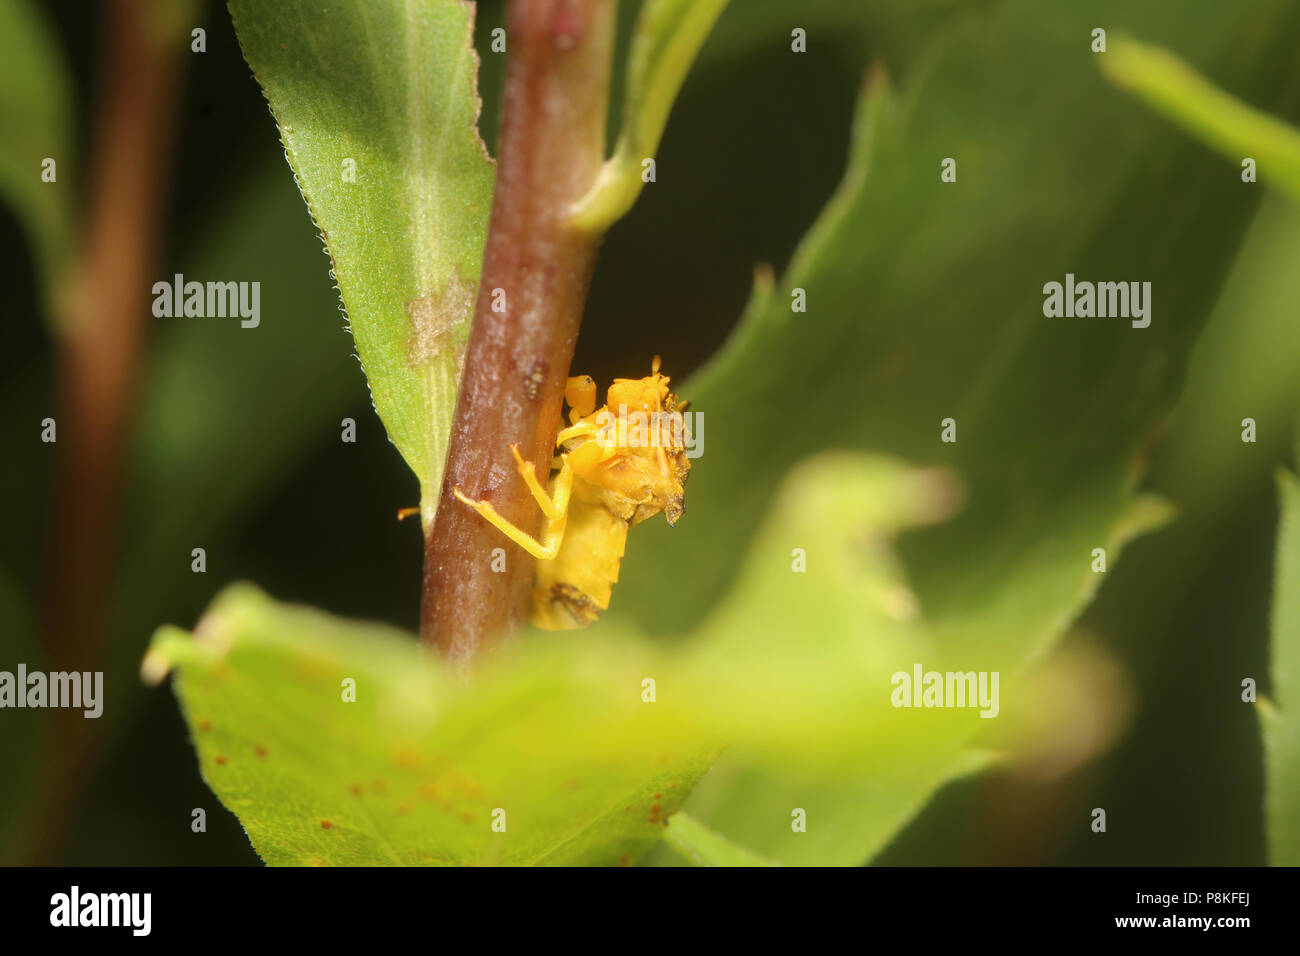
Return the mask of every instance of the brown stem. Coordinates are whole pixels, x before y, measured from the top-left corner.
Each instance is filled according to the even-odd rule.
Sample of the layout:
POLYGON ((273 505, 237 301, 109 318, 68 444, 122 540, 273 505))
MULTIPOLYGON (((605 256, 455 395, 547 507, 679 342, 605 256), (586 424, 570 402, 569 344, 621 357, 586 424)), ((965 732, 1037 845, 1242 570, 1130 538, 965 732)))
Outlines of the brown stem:
POLYGON ((595 181, 604 157, 605 129, 616 5, 614 0, 511 0, 506 17, 509 49, 495 193, 479 291, 436 520, 426 533, 421 635, 451 659, 464 663, 527 620, 533 559, 452 496, 453 489, 492 503, 508 521, 536 533, 541 515, 518 475, 509 448, 515 442, 545 482, 560 421, 562 399, 600 238, 569 226, 569 208, 595 181), (506 549, 506 572, 492 571, 492 551, 506 549), (505 292, 506 312, 492 311, 496 289, 505 292))
MULTIPOLYGON (((180 58, 186 39, 160 30, 158 0, 114 0, 106 4, 108 20, 101 69, 103 98, 97 113, 89 170, 88 199, 78 258, 64 292, 57 357, 58 403, 58 461, 51 517, 44 620, 48 667, 59 672, 102 670, 106 600, 112 580, 114 519, 121 481, 121 452, 130 416, 137 367, 150 310, 148 302, 156 258, 180 58)), ((48 863, 68 825, 68 812, 82 783, 97 721, 85 720, 79 710, 54 710, 39 793, 41 819, 32 838, 32 857, 48 863)))

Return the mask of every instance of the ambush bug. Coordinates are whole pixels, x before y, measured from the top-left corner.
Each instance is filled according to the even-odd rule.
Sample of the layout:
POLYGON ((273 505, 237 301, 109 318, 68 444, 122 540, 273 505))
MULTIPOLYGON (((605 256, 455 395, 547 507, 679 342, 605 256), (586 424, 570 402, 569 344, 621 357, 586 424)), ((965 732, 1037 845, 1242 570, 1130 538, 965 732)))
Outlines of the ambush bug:
POLYGON ((586 628, 608 607, 612 586, 617 580, 629 527, 661 512, 672 526, 684 511, 684 484, 690 472, 682 413, 687 406, 668 390, 669 377, 659 374, 660 360, 656 355, 649 378, 615 380, 606 393, 606 405, 597 410, 596 381, 586 375, 568 378, 565 389, 570 425, 557 434, 554 447, 563 451, 552 461, 548 486, 543 488, 533 465, 522 458, 516 445, 510 447, 523 480, 546 518, 539 540, 506 520, 487 501, 474 501, 454 488, 455 496, 538 560, 532 591, 532 623, 545 630, 586 628))

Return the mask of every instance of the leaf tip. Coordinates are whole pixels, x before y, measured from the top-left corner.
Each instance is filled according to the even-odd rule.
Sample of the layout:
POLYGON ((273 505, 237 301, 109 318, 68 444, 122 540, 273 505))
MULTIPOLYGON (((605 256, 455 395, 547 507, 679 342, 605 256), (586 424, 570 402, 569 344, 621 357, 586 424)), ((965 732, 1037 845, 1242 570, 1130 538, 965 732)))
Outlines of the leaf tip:
POLYGON ((152 639, 140 666, 141 681, 149 686, 155 686, 161 683, 188 653, 186 645, 190 644, 189 635, 181 629, 168 625, 158 629, 152 639))

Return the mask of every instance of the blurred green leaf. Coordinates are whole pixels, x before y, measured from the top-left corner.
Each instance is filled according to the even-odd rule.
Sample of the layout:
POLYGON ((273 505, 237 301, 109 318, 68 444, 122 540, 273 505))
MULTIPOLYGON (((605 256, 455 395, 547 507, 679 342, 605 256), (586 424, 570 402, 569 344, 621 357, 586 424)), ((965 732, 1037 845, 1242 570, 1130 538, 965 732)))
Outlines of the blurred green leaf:
POLYGON ((595 185, 574 207, 573 224, 582 229, 601 232, 630 209, 644 185, 642 163, 655 156, 672 104, 698 52, 728 0, 648 0, 642 5, 628 56, 622 126, 613 156, 603 165, 595 185))
POLYGON ((1140 791, 1151 797, 1134 823, 1143 836, 1122 848, 1076 836, 1071 859, 1088 866, 1149 860, 1182 865, 1258 865, 1267 859, 1264 758, 1255 708, 1241 702, 1240 678, 1253 675, 1266 688, 1270 593, 1277 536, 1276 470, 1292 461, 1292 423, 1300 402, 1300 337, 1290 316, 1300 296, 1300 274, 1291 266, 1300 255, 1300 207, 1279 193, 1266 194, 1190 361, 1182 396, 1152 460, 1150 487, 1177 504, 1178 518, 1168 528, 1139 543, 1113 574, 1084 624, 1117 648, 1143 689, 1144 729, 1099 770, 1092 806, 1106 806, 1121 793, 1140 791), (1199 841, 1162 846, 1162 840, 1207 813, 1217 814, 1223 823, 1199 841), (1255 422, 1255 442, 1242 441, 1245 418, 1255 422), (1165 813, 1170 801, 1178 801, 1177 817, 1165 813), (1193 789, 1186 784, 1192 775, 1204 782, 1193 789))
MULTIPOLYGON (((1092 572, 1093 548, 1105 548, 1111 567, 1123 542, 1167 518, 1167 508, 1135 494, 1147 448, 1177 395, 1188 355, 1256 200, 1200 149, 1106 89, 1089 49, 1096 24, 1164 35, 1199 64, 1218 64, 1258 100, 1280 102, 1296 68, 1285 40, 1298 26, 1295 6, 1263 0, 1244 18, 1199 1, 1175 22, 1151 5, 1104 3, 1084 10, 1015 1, 956 18, 913 63, 900 101, 877 80, 861 106, 845 181, 799 249, 779 285, 762 274, 737 332, 715 360, 681 390, 710 426, 689 487, 687 517, 671 530, 652 526, 631 541, 612 611, 656 633, 688 634, 702 618, 718 624, 712 596, 724 589, 789 463, 825 447, 868 449, 955 470, 969 491, 969 505, 956 519, 901 538, 901 559, 934 655, 964 659, 963 670, 1001 670, 1007 688, 1087 604, 1105 575, 1092 572), (1122 320, 1044 318, 1042 286, 1070 273, 1082 280, 1151 281, 1154 320, 1142 330, 1122 320), (944 157, 957 159, 957 182, 939 179, 944 157), (940 442, 941 421, 956 421, 957 442, 940 442), (806 294, 807 313, 791 310, 796 289, 806 294)), ((818 858, 860 861, 877 851, 938 785, 975 757, 935 737, 901 766, 870 766, 827 783, 742 762, 708 779, 691 811, 738 842, 786 862, 810 859, 814 851, 751 818, 794 800, 823 800, 831 817, 818 858)), ((749 616, 749 639, 830 640, 837 628, 813 612, 799 622, 749 616)), ((769 565, 788 564, 792 540, 770 545, 769 565)), ((771 579, 767 612, 796 585, 771 579)))
POLYGON ((730 590, 684 646, 688 692, 725 738, 736 741, 688 804, 726 836, 768 858, 789 865, 854 865, 890 836, 942 780, 980 765, 986 756, 968 748, 983 721, 975 710, 913 710, 892 707, 892 675, 922 662, 926 670, 946 670, 944 653, 934 642, 891 545, 904 527, 946 519, 961 502, 960 488, 942 471, 914 469, 889 460, 829 453, 797 466, 787 477, 730 590), (805 816, 806 830, 792 829, 795 813, 805 816), (805 572, 794 571, 799 558, 807 561, 805 572))
POLYGON ((0 196, 13 206, 32 243, 41 287, 48 300, 54 295, 70 250, 72 200, 76 187, 72 149, 72 126, 75 108, 68 67, 64 54, 42 11, 27 0, 0 0, 0 145, 0 196), (43 181, 45 160, 54 160, 57 179, 53 182, 43 181))
POLYGON ((1300 392, 1300 337, 1290 316, 1291 305, 1300 299, 1300 272, 1290 267, 1300 256, 1300 209, 1282 195, 1266 196, 1253 221, 1211 319, 1189 363, 1186 386, 1156 462, 1161 492, 1184 503, 1198 502, 1222 512, 1244 488, 1271 482, 1276 465, 1288 459, 1290 452, 1290 424, 1300 392), (1244 445, 1240 438, 1245 417, 1251 418, 1257 427, 1255 444, 1244 445))
MULTIPOLYGON (((1006 715, 998 695, 978 706, 916 710, 894 706, 894 674, 922 662, 927 670, 969 670, 971 656, 935 643, 893 556, 890 543, 904 527, 945 519, 960 502, 959 490, 945 473, 858 455, 825 455, 801 464, 790 476, 731 592, 693 638, 671 655, 616 627, 516 643, 463 685, 448 677, 414 640, 390 629, 339 621, 312 610, 280 606, 244 585, 221 595, 190 636, 171 627, 158 631, 144 665, 145 676, 156 677, 179 664, 177 687, 208 784, 240 818, 259 853, 270 863, 464 863, 613 862, 638 859, 663 832, 655 826, 673 813, 724 742, 732 742, 721 779, 734 786, 734 767, 747 767, 746 799, 728 809, 728 831, 743 830, 773 861, 849 865, 883 843, 941 781, 984 765, 991 756, 977 739, 996 715, 1006 737, 1060 705, 1059 693, 1026 707, 1014 673, 1005 675, 1006 715), (818 568, 792 576, 787 542, 798 539, 818 568), (490 813, 500 807, 508 812, 510 840, 489 830, 490 813), (357 703, 341 702, 342 681, 356 680, 357 703), (806 814, 807 830, 791 828, 795 813, 806 814), (373 802, 355 805, 354 783, 373 802)), ((712 859, 723 845, 688 822, 671 842, 689 855, 712 859)))
POLYGON ((1277 548, 1272 628, 1271 699, 1259 703, 1266 756, 1266 809, 1270 861, 1275 865, 1300 865, 1300 689, 1296 684, 1300 671, 1300 484, 1292 474, 1281 472, 1278 477, 1281 511, 1277 548))
POLYGON ((331 254, 333 269, 377 410, 392 440, 420 480, 424 522, 431 521, 441 480, 461 358, 473 311, 492 195, 494 168, 478 135, 477 56, 472 45, 474 7, 454 0, 410 4, 393 0, 339 0, 324 7, 306 0, 232 0, 230 6, 241 47, 270 103, 299 186, 331 254))
POLYGON ((1252 108, 1209 82, 1188 64, 1165 49, 1117 36, 1100 62, 1102 70, 1112 81, 1130 92, 1235 163, 1249 157, 1256 161, 1259 176, 1296 198, 1300 198, 1300 129, 1252 108))
MULTIPOLYGON (((907 528, 946 520, 962 502, 960 487, 945 470, 907 467, 888 459, 828 452, 798 466, 787 477, 730 590, 682 648, 687 685, 709 727, 735 743, 701 785, 688 806, 732 839, 770 858, 791 865, 856 865, 880 850, 943 782, 987 766, 996 749, 1014 748, 1062 707, 1062 692, 1045 698, 1037 689, 1044 678, 1011 652, 996 653, 985 644, 945 642, 942 626, 927 617, 891 545, 907 528), (910 709, 893 706, 894 674, 911 674, 918 663, 926 672, 998 672, 999 686, 991 708, 910 709), (791 814, 797 807, 806 813, 807 830, 791 830, 791 814), (806 559, 806 571, 795 572, 795 558, 806 559)), ((1140 496, 1104 540, 1115 557, 1129 538, 1167 516, 1159 504, 1140 496)), ((1085 565, 1074 573, 1080 595, 1091 590, 1096 578, 1085 565)))
POLYGON ((190 636, 171 627, 158 631, 143 667, 154 678, 178 663, 177 692, 198 749, 203 777, 243 824, 254 847, 267 863, 280 865, 435 864, 614 864, 634 861, 660 838, 664 822, 707 766, 708 751, 696 749, 697 734, 641 701, 641 680, 653 651, 626 643, 592 643, 574 638, 530 646, 481 672, 468 687, 441 669, 436 656, 406 635, 382 626, 341 621, 308 609, 276 604, 247 585, 224 591, 190 636), (346 681, 355 681, 355 702, 343 701, 346 681))
POLYGON ((1223 553, 1235 527, 1249 526, 1248 510, 1266 495, 1266 480, 1273 469, 1280 510, 1275 546, 1271 617, 1271 695, 1257 704, 1265 751, 1265 829, 1273 864, 1300 865, 1300 723, 1295 682, 1300 666, 1296 636, 1300 621, 1300 534, 1296 478, 1280 466, 1293 459, 1292 434, 1300 393, 1300 338, 1291 317, 1294 303, 1300 299, 1300 276, 1292 266, 1300 254, 1300 208, 1280 195, 1265 200, 1189 372, 1187 392, 1166 445, 1161 471, 1169 473, 1163 484, 1192 503, 1187 512, 1200 524, 1173 541, 1153 562, 1174 585, 1166 588, 1151 575, 1143 576, 1141 614, 1132 615, 1143 645, 1159 656, 1163 644, 1152 640, 1163 624, 1183 637, 1185 626, 1176 613, 1190 602, 1189 593, 1215 588, 1234 595, 1232 615, 1241 627, 1249 618, 1240 604, 1242 588, 1233 588, 1216 556, 1223 553), (1243 418, 1254 420, 1256 441, 1242 442, 1243 418))
POLYGON ((664 840, 696 866, 729 867, 773 866, 774 864, 727 840, 686 813, 677 813, 670 820, 664 840))

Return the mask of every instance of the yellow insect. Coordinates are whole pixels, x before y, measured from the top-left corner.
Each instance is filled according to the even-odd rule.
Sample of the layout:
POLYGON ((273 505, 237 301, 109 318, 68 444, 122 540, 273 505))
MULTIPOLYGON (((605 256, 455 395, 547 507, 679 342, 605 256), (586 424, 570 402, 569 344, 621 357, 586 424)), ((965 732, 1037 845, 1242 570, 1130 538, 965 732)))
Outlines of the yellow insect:
POLYGON ((532 622, 546 630, 579 629, 591 624, 609 604, 612 586, 617 580, 628 528, 661 512, 672 526, 684 511, 684 485, 690 470, 682 412, 687 406, 668 390, 669 377, 659 374, 660 360, 655 356, 651 376, 641 379, 616 379, 607 391, 606 406, 596 409, 597 391, 593 378, 584 375, 568 378, 564 397, 570 408, 570 426, 559 431, 554 445, 564 451, 550 464, 555 473, 543 489, 533 465, 522 458, 516 446, 511 446, 520 474, 546 518, 540 541, 506 520, 487 501, 474 501, 455 489, 453 494, 539 561, 533 580, 532 622))

